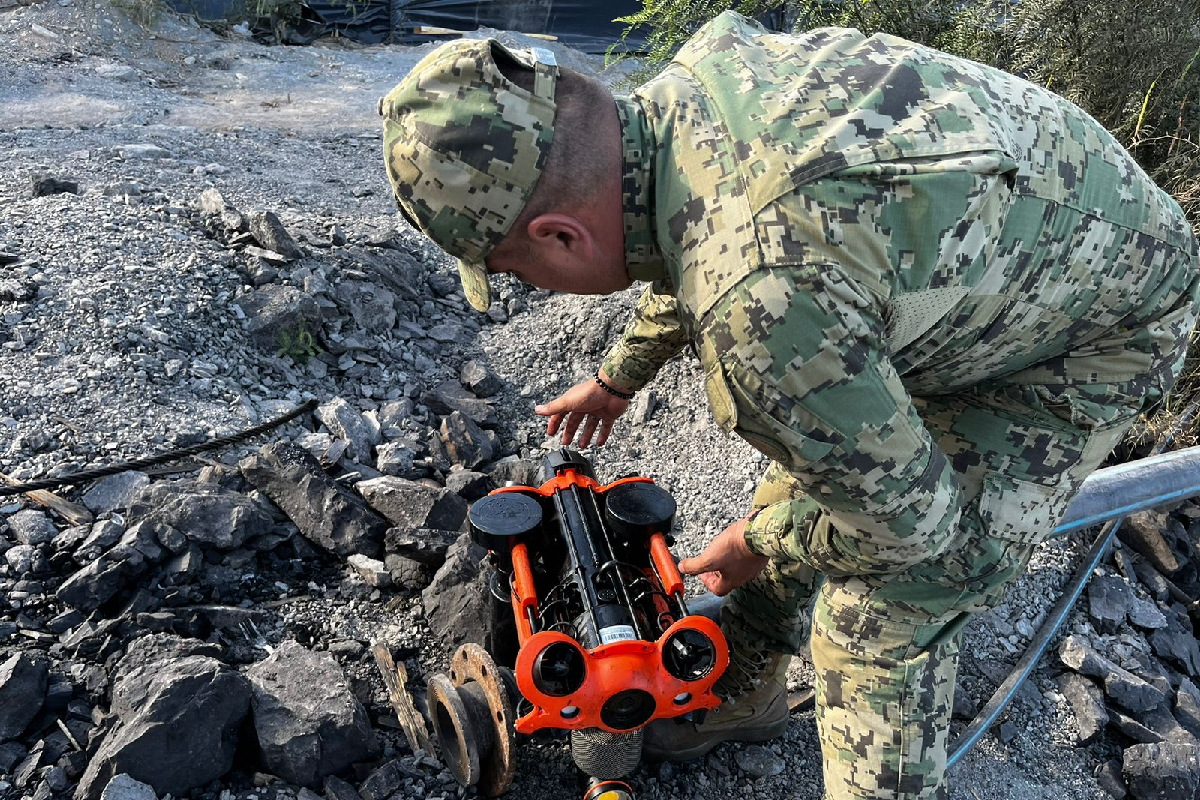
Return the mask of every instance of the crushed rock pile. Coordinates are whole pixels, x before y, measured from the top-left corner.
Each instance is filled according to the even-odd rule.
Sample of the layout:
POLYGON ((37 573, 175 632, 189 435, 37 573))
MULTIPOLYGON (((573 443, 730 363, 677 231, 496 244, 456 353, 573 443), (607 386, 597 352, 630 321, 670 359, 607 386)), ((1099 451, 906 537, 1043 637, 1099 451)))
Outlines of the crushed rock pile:
POLYGON ((1151 800, 1198 796, 1200 789, 1200 647, 1194 634, 1194 622, 1200 611, 1200 573, 1197 549, 1200 544, 1200 509, 1189 504, 1173 513, 1145 512, 1134 515, 1123 526, 1109 566, 1098 571, 1087 587, 1082 617, 1058 647, 1058 659, 1066 669, 1057 678, 1059 689, 1070 704, 1078 724, 1077 739, 1082 746, 1105 739, 1120 750, 1096 772, 1098 781, 1111 796, 1151 800))

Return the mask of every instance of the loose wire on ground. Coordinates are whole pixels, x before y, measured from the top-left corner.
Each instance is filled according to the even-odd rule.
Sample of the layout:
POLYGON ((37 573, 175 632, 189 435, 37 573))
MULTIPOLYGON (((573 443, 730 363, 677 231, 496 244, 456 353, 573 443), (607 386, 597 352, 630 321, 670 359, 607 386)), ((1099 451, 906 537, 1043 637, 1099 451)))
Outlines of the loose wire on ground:
POLYGON ((310 399, 301 405, 278 417, 261 424, 230 435, 213 439, 202 443, 152 456, 53 478, 47 478, 22 484, 0 487, 0 497, 12 496, 38 490, 72 486, 132 470, 138 470, 216 449, 240 442, 282 425, 317 408, 318 400, 310 399))

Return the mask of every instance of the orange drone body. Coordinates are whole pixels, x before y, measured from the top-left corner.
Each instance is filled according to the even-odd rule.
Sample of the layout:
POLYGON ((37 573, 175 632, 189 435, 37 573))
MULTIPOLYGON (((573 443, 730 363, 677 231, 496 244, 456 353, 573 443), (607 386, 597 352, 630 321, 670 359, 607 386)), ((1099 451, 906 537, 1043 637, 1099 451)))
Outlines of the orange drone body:
MULTIPOLYGON (((516 684, 526 703, 517 711, 516 732, 527 734, 546 728, 574 730, 599 729, 615 733, 633 730, 659 719, 715 708, 720 702, 711 689, 728 664, 728 648, 717 624, 706 617, 686 613, 683 581, 668 547, 668 529, 673 518, 674 500, 670 501, 671 516, 663 524, 631 525, 619 541, 605 522, 606 496, 619 487, 654 483, 646 477, 623 478, 604 486, 578 469, 564 468, 538 487, 516 486, 497 489, 489 497, 517 492, 552 509, 549 529, 574 542, 561 570, 561 582, 583 599, 582 581, 590 581, 595 597, 612 596, 629 608, 630 623, 588 628, 591 647, 574 634, 566 618, 585 619, 587 608, 576 617, 560 612, 567 603, 548 603, 537 587, 548 583, 544 564, 539 577, 537 542, 521 536, 491 538, 489 545, 507 550, 502 559, 509 566, 510 596, 519 642, 515 671, 516 684), (581 510, 566 522, 566 496, 581 510), (587 555, 606 554, 605 563, 588 563, 587 555), (589 516, 583 512, 589 505, 596 510, 589 516), (620 548, 623 560, 611 553, 620 548), (559 617, 550 615, 559 606, 559 617)), ((651 489, 621 489, 613 495, 647 493, 651 489)), ((655 485, 653 492, 670 497, 655 485)))

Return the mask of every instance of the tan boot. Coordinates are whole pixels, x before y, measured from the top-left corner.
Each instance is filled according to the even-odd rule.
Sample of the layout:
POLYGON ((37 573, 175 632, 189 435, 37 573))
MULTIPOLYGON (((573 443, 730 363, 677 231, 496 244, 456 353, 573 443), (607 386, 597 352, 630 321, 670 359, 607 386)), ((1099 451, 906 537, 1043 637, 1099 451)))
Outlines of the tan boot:
POLYGON ((780 653, 766 653, 750 658, 732 654, 730 666, 714 688, 715 693, 724 698, 720 706, 708 712, 701 723, 671 719, 658 720, 647 726, 642 754, 649 760, 685 761, 702 757, 718 744, 728 741, 761 742, 781 736, 787 728, 789 713, 786 685, 786 673, 791 657, 780 653))

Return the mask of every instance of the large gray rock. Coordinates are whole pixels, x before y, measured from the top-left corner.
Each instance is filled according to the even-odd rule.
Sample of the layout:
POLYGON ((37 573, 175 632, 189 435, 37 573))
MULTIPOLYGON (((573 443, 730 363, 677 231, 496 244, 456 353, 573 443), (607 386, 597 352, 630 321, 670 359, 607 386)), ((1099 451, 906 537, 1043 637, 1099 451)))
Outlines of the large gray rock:
POLYGON ((232 766, 239 728, 250 709, 250 685, 244 677, 211 657, 193 655, 174 660, 155 660, 132 668, 114 683, 111 709, 117 721, 101 742, 76 790, 76 800, 97 800, 112 778, 123 773, 152 787, 156 793, 181 796, 224 775, 232 766))
POLYGON ((72 556, 77 563, 84 564, 91 562, 98 558, 121 539, 125 529, 123 525, 115 520, 107 519, 97 521, 91 526, 88 534, 75 550, 72 556))
POLYGON ((1065 665, 1084 675, 1098 678, 1103 681, 1106 694, 1125 709, 1135 713, 1148 711, 1162 704, 1166 698, 1159 689, 1114 663, 1097 652, 1083 638, 1073 635, 1067 637, 1060 646, 1059 655, 1065 665))
POLYGON ((1111 575, 1104 575, 1091 579, 1087 589, 1089 603, 1088 612, 1097 630, 1103 633, 1112 634, 1125 624, 1128 612, 1134 601, 1134 595, 1127 582, 1119 576, 1111 575))
POLYGON ((1103 701, 1103 693, 1100 688, 1083 676, 1067 671, 1057 678, 1059 689, 1068 701, 1075 715, 1078 724, 1077 737, 1080 744, 1090 743, 1102 732, 1108 723, 1109 717, 1103 701))
POLYGON ((12 574, 23 575, 30 575, 45 571, 47 564, 44 555, 38 547, 31 545, 22 545, 18 544, 8 549, 3 552, 3 557, 12 574))
POLYGON ((456 411, 467 417, 482 428, 496 428, 500 422, 491 402, 480 399, 455 382, 445 382, 422 394, 420 401, 436 414, 443 416, 448 415, 456 411))
POLYGON ((1200 647, 1194 635, 1191 621, 1181 606, 1166 615, 1166 625, 1150 634, 1150 643, 1155 653, 1162 658, 1172 662, 1192 678, 1200 678, 1200 647))
POLYGON ((431 567, 434 571, 445 562, 447 552, 459 537, 459 532, 428 528, 419 528, 412 530, 397 527, 389 529, 385 535, 385 549, 387 553, 397 555, 431 567))
POLYGON ((71 607, 84 612, 90 612, 112 599, 126 582, 137 576, 142 571, 139 567, 121 560, 111 560, 103 555, 88 564, 68 578, 56 591, 57 598, 71 607))
POLYGON ((1138 800, 1200 800, 1200 746, 1163 743, 1159 744, 1137 744, 1125 750, 1123 758, 1123 772, 1130 795, 1138 800))
POLYGON ((1166 616, 1153 600, 1133 596, 1131 605, 1128 609, 1128 617, 1130 622, 1140 628, 1151 630, 1157 630, 1168 626, 1168 621, 1166 616))
POLYGON ((0 743, 13 739, 20 735, 41 709, 45 699, 48 683, 48 665, 44 658, 18 653, 0 664, 0 743))
POLYGON ((321 311, 315 300, 295 287, 271 284, 259 288, 236 301, 248 319, 248 332, 255 346, 271 353, 283 352, 290 355, 292 350, 303 347, 305 334, 315 337, 320 329, 321 311))
POLYGON ((492 489, 496 488, 488 474, 463 469, 461 470, 453 470, 447 474, 445 483, 446 488, 468 501, 474 501, 488 494, 492 489))
POLYGON ((327 800, 363 800, 361 796, 355 788, 344 780, 340 779, 335 776, 330 776, 325 779, 324 786, 324 795, 327 800))
POLYGON ((1118 537, 1126 544, 1139 553, 1159 572, 1166 576, 1171 576, 1180 569, 1181 563, 1178 555, 1172 549, 1164 533, 1168 528, 1180 524, 1167 513, 1155 510, 1134 513, 1126 518, 1125 522, 1118 530, 1118 537))
POLYGON ((381 442, 381 435, 378 425, 372 425, 363 414, 352 407, 345 399, 338 397, 318 407, 316 417, 337 436, 347 442, 350 457, 360 464, 369 464, 373 447, 381 442))
POLYGON ((15 767, 22 762, 28 753, 25 747, 16 741, 0 744, 0 773, 11 774, 15 767))
POLYGON ((422 528, 456 531, 462 529, 468 510, 466 501, 449 489, 442 487, 434 488, 414 481, 392 476, 385 476, 355 483, 355 488, 373 508, 389 520, 396 529, 411 531, 422 528))
POLYGON ((392 291, 401 296, 413 300, 421 300, 425 296, 412 287, 413 278, 422 274, 425 268, 418 264, 412 255, 404 251, 391 249, 391 242, 376 242, 370 247, 361 247, 354 245, 345 245, 342 251, 343 257, 371 276, 373 284, 386 284, 392 291))
POLYGON ((488 473, 495 485, 501 487, 512 485, 528 486, 537 484, 537 477, 540 466, 539 462, 531 459, 522 459, 517 456, 508 456, 496 462, 489 468, 488 473))
POLYGON ((121 774, 113 777, 101 793, 100 800, 158 800, 156 793, 151 786, 136 780, 125 774, 121 774))
POLYGON ((1113 758, 1099 766, 1095 771, 1094 776, 1097 782, 1104 791, 1115 800, 1122 800, 1127 796, 1128 792, 1121 774, 1121 760, 1113 758))
POLYGON ((246 673, 253 687, 253 717, 264 769, 292 783, 318 789, 325 776, 341 772, 355 762, 372 760, 379 753, 379 746, 365 711, 352 692, 341 669, 330 654, 313 652, 294 642, 285 642, 269 658, 252 666, 246 673))
POLYGON ((140 636, 129 643, 124 654, 111 671, 111 677, 114 683, 118 683, 135 670, 159 662, 171 662, 191 656, 203 656, 219 660, 221 653, 221 647, 195 638, 187 638, 168 633, 157 633, 140 636))
POLYGON ((286 442, 277 442, 264 447, 260 452, 241 461, 239 466, 245 478, 283 510, 306 538, 328 551, 344 556, 357 552, 373 557, 381 555, 383 536, 389 526, 386 520, 372 511, 359 496, 339 484, 323 472, 318 461, 304 449, 286 442))
POLYGON ((383 474, 401 477, 411 477, 414 473, 414 463, 417 456, 417 450, 413 445, 402 441, 397 441, 379 445, 376 449, 376 459, 375 468, 383 474))
POLYGON ((1181 678, 1177 691, 1174 714, 1179 723, 1194 736, 1200 738, 1200 690, 1188 678, 1181 678))
POLYGON ((379 284, 360 281, 344 280, 334 289, 334 300, 349 313, 358 328, 373 334, 383 334, 395 327, 397 317, 395 309, 396 295, 379 284))
POLYGON ((288 232, 276 214, 270 211, 251 211, 250 216, 250 232, 258 243, 263 247, 281 255, 288 260, 293 260, 302 258, 304 254, 293 238, 288 232))
POLYGON ((202 191, 198 197, 196 202, 199 213, 203 217, 216 216, 225 212, 229 206, 218 189, 210 187, 202 191))
POLYGON ((456 410, 443 420, 438 433, 451 463, 460 465, 469 470, 473 470, 491 461, 495 453, 493 442, 474 421, 460 412, 456 410))
POLYGON ((232 235, 249 230, 249 222, 245 215, 233 207, 229 205, 217 189, 211 187, 204 190, 199 196, 196 203, 201 216, 209 227, 223 234, 223 238, 227 238, 232 235))
POLYGON ((1135 714, 1128 713, 1119 708, 1114 707, 1109 709, 1110 725, 1116 728, 1132 740, 1139 743, 1168 743, 1200 745, 1199 741, 1164 707, 1158 707, 1135 714))
POLYGON ((127 471, 104 478, 83 494, 81 500, 88 509, 97 514, 106 513, 116 509, 126 508, 139 491, 150 483, 150 477, 144 473, 135 471, 127 471))
POLYGON ((104 555, 111 560, 123 560, 131 566, 140 567, 161 563, 170 553, 160 544, 160 533, 169 538, 169 532, 173 532, 176 537, 184 536, 169 525, 148 520, 141 520, 124 531, 118 542, 104 555))
POLYGON ((24 509, 12 515, 8 520, 9 527, 19 542, 26 545, 37 545, 52 541, 57 534, 57 530, 53 523, 45 512, 35 509, 24 509))
POLYGON ((353 554, 347 557, 347 563, 369 586, 381 588, 391 587, 391 578, 388 568, 384 562, 359 554, 353 554))
POLYGON ((468 360, 462 367, 460 371, 460 383, 479 398, 487 398, 499 393, 503 386, 501 381, 486 365, 476 360, 468 360))
POLYGON ((510 664, 515 656, 512 645, 516 640, 515 631, 507 627, 513 625, 511 606, 496 600, 487 586, 493 570, 482 565, 487 551, 470 541, 470 534, 462 534, 447 552, 445 562, 421 594, 427 623, 451 651, 466 642, 475 642, 484 646, 500 664, 510 664))
POLYGON ((1159 707, 1166 698, 1159 688, 1137 676, 1122 670, 1115 670, 1104 677, 1104 686, 1106 695, 1123 708, 1136 713, 1146 712, 1159 707))
POLYGON ((189 480, 154 483, 139 492, 129 507, 128 522, 144 521, 172 526, 197 544, 228 550, 240 548, 247 539, 267 533, 273 524, 269 515, 252 499, 240 493, 226 489, 216 484, 189 480))
POLYGON ((1171 597, 1167 579, 1154 567, 1146 561, 1139 560, 1134 563, 1134 572, 1139 581, 1156 601, 1167 603, 1171 597))

